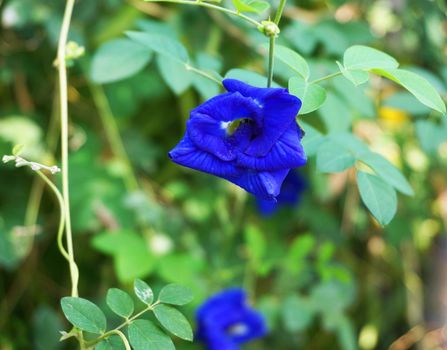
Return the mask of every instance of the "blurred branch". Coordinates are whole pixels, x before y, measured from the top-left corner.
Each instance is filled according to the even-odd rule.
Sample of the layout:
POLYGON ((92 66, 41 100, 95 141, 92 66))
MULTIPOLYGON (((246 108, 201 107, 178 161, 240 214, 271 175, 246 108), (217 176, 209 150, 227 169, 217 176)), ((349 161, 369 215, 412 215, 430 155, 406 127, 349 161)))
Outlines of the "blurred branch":
POLYGON ((261 23, 252 18, 241 13, 237 11, 205 2, 200 1, 182 0, 157 0, 153 2, 164 2, 178 4, 197 6, 208 8, 222 12, 231 15, 238 17, 253 25, 258 28, 264 27, 261 23))
POLYGON ((170 11, 159 5, 153 2, 144 2, 140 0, 127 0, 128 3, 135 8, 144 13, 151 16, 162 19, 166 19, 171 15, 171 11, 170 11))
POLYGON ((224 29, 225 33, 231 37, 239 41, 248 47, 253 46, 246 34, 239 27, 235 25, 219 12, 209 10, 207 11, 217 25, 223 29, 224 29))

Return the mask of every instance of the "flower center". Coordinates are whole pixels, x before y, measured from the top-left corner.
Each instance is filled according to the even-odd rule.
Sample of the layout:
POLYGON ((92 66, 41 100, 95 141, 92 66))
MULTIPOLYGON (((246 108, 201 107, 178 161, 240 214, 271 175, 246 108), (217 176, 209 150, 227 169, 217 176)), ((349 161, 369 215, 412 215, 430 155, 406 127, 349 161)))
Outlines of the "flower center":
POLYGON ((230 326, 226 331, 228 335, 235 336, 241 336, 247 333, 248 331, 248 326, 242 323, 237 323, 237 324, 230 326))
POLYGON ((226 122, 222 121, 220 124, 221 128, 225 130, 227 136, 230 136, 234 134, 241 125, 247 123, 251 122, 251 119, 247 118, 241 118, 232 121, 228 121, 226 122))

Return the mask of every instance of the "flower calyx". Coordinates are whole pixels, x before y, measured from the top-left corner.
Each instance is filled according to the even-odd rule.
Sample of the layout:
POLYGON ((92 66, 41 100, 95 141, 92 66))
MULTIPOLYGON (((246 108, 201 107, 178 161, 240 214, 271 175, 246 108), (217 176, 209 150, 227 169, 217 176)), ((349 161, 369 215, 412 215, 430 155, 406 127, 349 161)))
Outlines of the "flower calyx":
POLYGON ((280 30, 278 26, 275 22, 268 20, 260 22, 263 25, 258 28, 262 33, 268 37, 276 37, 279 35, 280 31, 280 30))

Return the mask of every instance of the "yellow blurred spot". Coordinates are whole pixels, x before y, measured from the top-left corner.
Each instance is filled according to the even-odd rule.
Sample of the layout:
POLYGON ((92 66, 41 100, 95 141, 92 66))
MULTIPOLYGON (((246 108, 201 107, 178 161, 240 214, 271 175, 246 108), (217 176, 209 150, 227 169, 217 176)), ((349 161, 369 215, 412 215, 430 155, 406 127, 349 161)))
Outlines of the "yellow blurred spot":
POLYGON ((377 327, 371 324, 366 324, 361 330, 359 336, 359 345, 361 349, 368 350, 373 349, 376 347, 378 340, 378 331, 377 327))
POLYGON ((377 236, 373 236, 368 240, 368 244, 367 246, 370 253, 374 256, 380 256, 384 254, 386 246, 384 241, 381 237, 377 236))
POLYGON ((415 233, 415 242, 418 248, 422 250, 428 249, 431 245, 432 241, 435 237, 440 231, 441 227, 439 222, 433 219, 426 219, 421 222, 416 226, 415 233))
POLYGON ((406 123, 409 119, 409 118, 408 114, 401 110, 395 108, 384 106, 379 109, 379 116, 381 120, 385 122, 388 127, 395 129, 399 127, 404 123, 406 123))
POLYGON ((428 168, 429 164, 429 160, 425 154, 420 149, 415 146, 410 146, 405 149, 405 159, 408 164, 413 170, 418 171, 424 171, 428 168))

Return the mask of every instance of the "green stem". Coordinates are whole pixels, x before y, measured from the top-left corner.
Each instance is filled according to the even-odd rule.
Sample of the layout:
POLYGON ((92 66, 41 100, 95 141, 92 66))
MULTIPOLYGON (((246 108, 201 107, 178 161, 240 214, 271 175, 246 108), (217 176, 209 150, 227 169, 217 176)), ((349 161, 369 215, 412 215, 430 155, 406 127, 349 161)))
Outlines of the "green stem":
POLYGON ((106 94, 101 86, 90 84, 90 88, 93 99, 98 109, 98 113, 114 155, 118 157, 118 158, 125 166, 126 175, 124 179, 128 192, 133 192, 138 191, 139 187, 138 181, 133 169, 121 138, 117 124, 110 107, 106 94))
POLYGON ((186 70, 194 72, 219 84, 222 85, 222 81, 218 79, 210 74, 206 72, 196 68, 188 64, 185 64, 185 66, 186 70))
POLYGON ((269 54, 268 77, 267 86, 268 88, 271 87, 273 79, 274 58, 274 50, 275 40, 275 36, 270 36, 269 41, 269 54))
MULTIPOLYGON (((72 287, 71 290, 71 296, 76 297, 79 295, 78 289, 79 273, 74 257, 73 238, 72 234, 70 210, 69 197, 68 139, 68 89, 66 59, 66 46, 75 0, 67 0, 66 4, 59 37, 57 51, 57 57, 56 61, 57 65, 59 82, 59 93, 61 132, 62 187, 66 232, 67 250, 69 261, 69 267, 72 287)), ((84 339, 82 331, 78 331, 78 338, 81 350, 85 349, 84 339)))
POLYGON ((38 175, 49 187, 55 195, 58 201, 59 206, 60 210, 60 217, 58 230, 57 237, 57 241, 58 247, 62 255, 66 258, 68 262, 70 262, 70 258, 69 254, 63 245, 63 236, 65 221, 64 200, 62 195, 58 189, 49 178, 40 171, 36 171, 38 175))
POLYGON ((67 248, 70 259, 70 272, 72 284, 71 295, 77 298, 78 294, 78 284, 79 276, 74 259, 74 254, 72 233, 69 200, 68 149, 68 91, 67 74, 65 54, 66 54, 66 44, 72 15, 75 2, 75 0, 67 0, 59 38, 57 53, 57 62, 59 82, 60 114, 61 127, 62 177, 62 190, 64 201, 64 208, 66 225, 66 230, 67 248))
POLYGON ((280 20, 282 16, 285 5, 287 0, 280 0, 280 4, 279 5, 274 19, 274 23, 277 25, 279 25, 280 20))
POLYGON ((309 84, 316 84, 321 82, 338 76, 343 74, 340 72, 336 72, 331 74, 330 74, 326 76, 320 78, 310 82, 309 84))
POLYGON ((239 12, 219 6, 205 2, 200 1, 180 0, 156 0, 153 2, 167 2, 171 3, 191 5, 200 6, 208 8, 217 10, 228 14, 236 16, 244 20, 257 27, 257 28, 262 27, 262 24, 259 22, 239 12))
POLYGON ((86 343, 88 346, 92 346, 98 343, 102 340, 114 334, 118 334, 116 332, 121 330, 123 328, 128 325, 133 321, 141 316, 148 311, 150 311, 154 309, 158 304, 159 306, 159 301, 158 301, 150 305, 144 309, 128 319, 120 325, 114 329, 106 332, 102 335, 101 336, 86 343))
POLYGON ((114 330, 109 333, 112 333, 118 335, 121 339, 124 345, 125 349, 126 350, 131 350, 130 344, 129 343, 125 336, 121 331, 117 330, 114 330))

